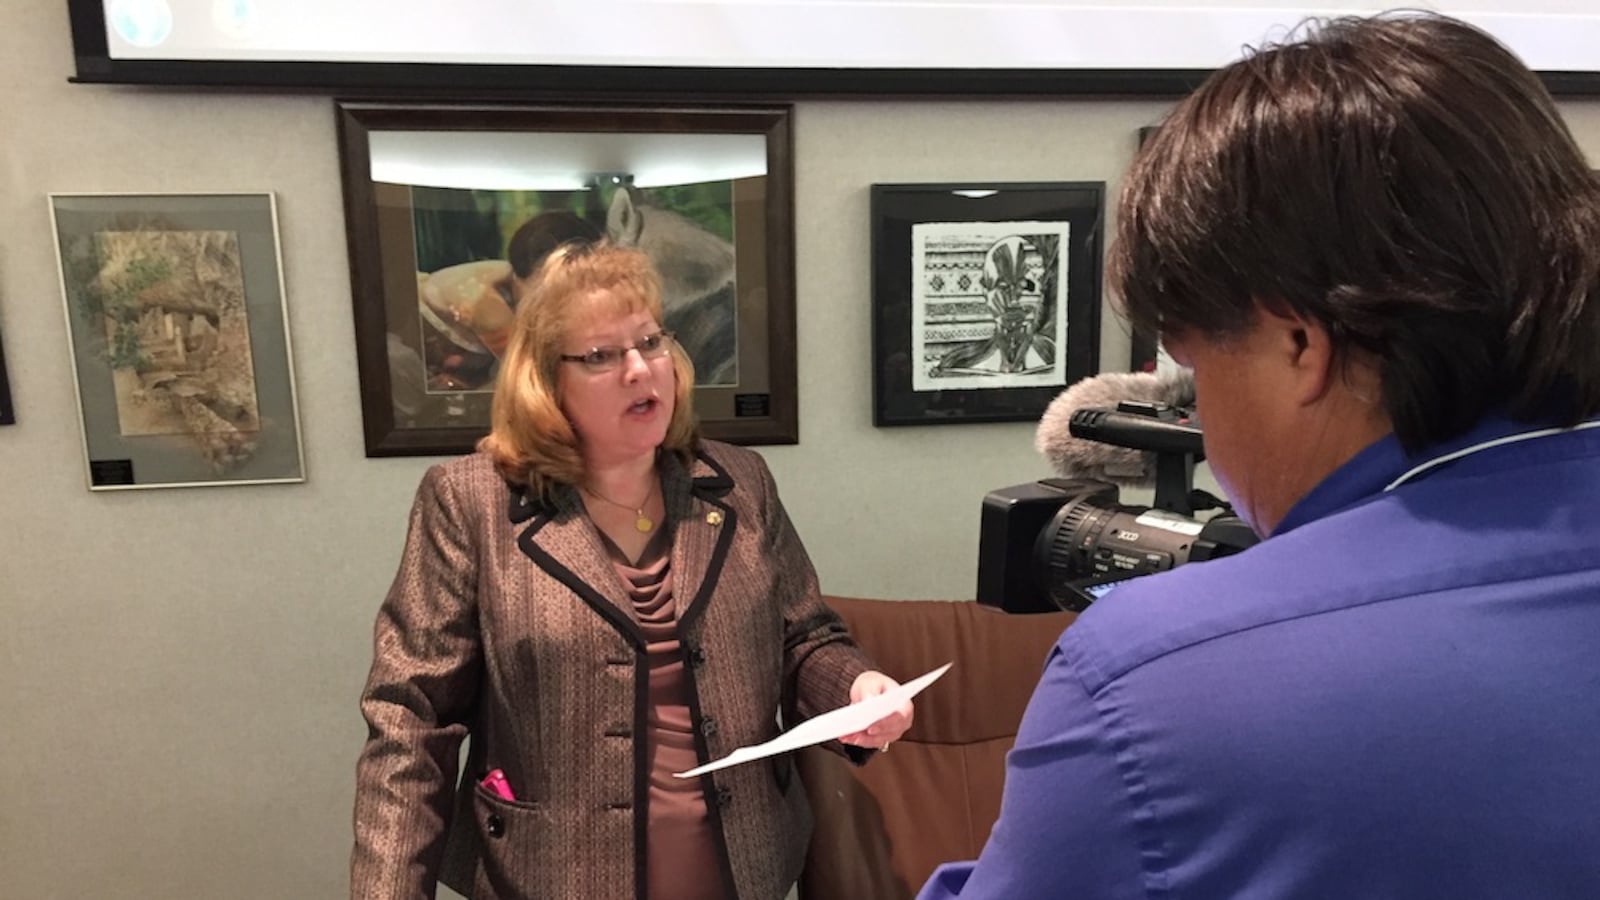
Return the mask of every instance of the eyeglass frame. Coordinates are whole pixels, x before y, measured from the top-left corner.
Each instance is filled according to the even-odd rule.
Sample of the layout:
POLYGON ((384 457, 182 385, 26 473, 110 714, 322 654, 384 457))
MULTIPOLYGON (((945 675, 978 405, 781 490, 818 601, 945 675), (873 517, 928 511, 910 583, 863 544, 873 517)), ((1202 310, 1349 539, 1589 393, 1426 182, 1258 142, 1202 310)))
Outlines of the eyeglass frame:
POLYGON ((601 374, 613 371, 621 365, 630 351, 637 351, 643 360, 657 359, 670 354, 671 343, 675 338, 674 331, 666 329, 659 329, 653 333, 642 336, 631 345, 609 345, 593 347, 582 354, 558 354, 558 361, 580 363, 588 371, 594 374, 601 374), (659 340, 658 348, 646 351, 640 345, 651 340, 659 340), (591 360, 590 357, 596 354, 607 354, 611 360, 591 360))

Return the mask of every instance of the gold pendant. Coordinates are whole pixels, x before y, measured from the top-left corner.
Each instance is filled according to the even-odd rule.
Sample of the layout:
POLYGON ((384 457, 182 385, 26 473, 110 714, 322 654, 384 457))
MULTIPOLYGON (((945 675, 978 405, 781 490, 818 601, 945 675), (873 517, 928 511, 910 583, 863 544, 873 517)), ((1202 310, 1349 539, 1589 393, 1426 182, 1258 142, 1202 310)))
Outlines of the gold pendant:
POLYGON ((644 533, 650 532, 654 527, 654 522, 646 515, 639 513, 634 524, 637 531, 644 533))

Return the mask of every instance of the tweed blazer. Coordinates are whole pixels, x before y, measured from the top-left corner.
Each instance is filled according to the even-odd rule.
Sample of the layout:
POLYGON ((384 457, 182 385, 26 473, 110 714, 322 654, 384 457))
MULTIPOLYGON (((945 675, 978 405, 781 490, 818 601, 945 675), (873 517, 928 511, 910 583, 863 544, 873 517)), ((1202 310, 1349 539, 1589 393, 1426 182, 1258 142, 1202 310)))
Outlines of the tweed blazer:
MULTIPOLYGON (((434 897, 438 880, 476 900, 643 898, 648 764, 644 743, 648 670, 643 636, 632 603, 574 489, 562 489, 541 503, 505 481, 483 453, 431 467, 418 489, 399 571, 375 622, 373 666, 360 703, 370 731, 358 767, 351 898, 390 900, 434 897), (505 801, 478 785, 483 774, 501 768, 518 799, 505 801), (470 735, 465 766, 459 766, 459 745, 470 735)), ((772 738, 785 726, 847 703, 849 686, 870 664, 821 600, 813 567, 776 493, 766 463, 751 450, 704 441, 690 466, 663 453, 661 490, 672 533, 671 570, 696 748, 702 762, 772 738)), ((721 770, 699 779, 718 846, 719 871, 705 873, 740 900, 778 900, 799 875, 812 822, 789 754, 721 770)))

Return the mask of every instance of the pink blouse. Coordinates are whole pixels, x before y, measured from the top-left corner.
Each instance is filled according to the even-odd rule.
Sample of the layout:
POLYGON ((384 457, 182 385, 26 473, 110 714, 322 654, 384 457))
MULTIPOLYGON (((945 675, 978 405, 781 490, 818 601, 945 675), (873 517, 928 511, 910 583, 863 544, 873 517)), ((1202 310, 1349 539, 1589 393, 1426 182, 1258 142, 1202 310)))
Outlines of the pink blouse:
POLYGON ((699 779, 678 779, 671 774, 699 766, 690 719, 686 681, 680 650, 670 567, 670 544, 664 528, 650 541, 637 564, 630 563, 612 542, 605 540, 614 565, 634 605, 640 626, 646 637, 649 670, 646 745, 649 773, 646 845, 647 896, 652 900, 725 900, 716 844, 699 779))

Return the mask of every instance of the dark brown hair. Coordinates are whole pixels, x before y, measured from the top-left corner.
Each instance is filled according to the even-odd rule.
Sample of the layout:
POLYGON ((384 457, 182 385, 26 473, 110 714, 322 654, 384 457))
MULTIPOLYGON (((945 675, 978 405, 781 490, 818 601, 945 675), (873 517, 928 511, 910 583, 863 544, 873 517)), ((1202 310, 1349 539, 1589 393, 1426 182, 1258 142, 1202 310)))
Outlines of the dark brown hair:
POLYGON ((517 278, 530 278, 548 255, 562 244, 574 241, 586 242, 597 241, 603 236, 597 227, 569 211, 558 210, 541 213, 524 222, 511 237, 507 245, 507 257, 517 278))
POLYGON ((1123 186, 1108 283, 1136 327, 1225 338, 1248 327, 1257 304, 1309 317, 1328 329, 1342 357, 1375 359, 1382 380, 1383 404, 1403 445, 1411 449, 1455 436, 1492 410, 1523 420, 1571 424, 1600 412, 1600 186, 1539 79, 1506 48, 1473 26, 1436 15, 1408 14, 1308 23, 1308 37, 1261 50, 1217 72, 1179 105, 1141 150, 1123 186))

